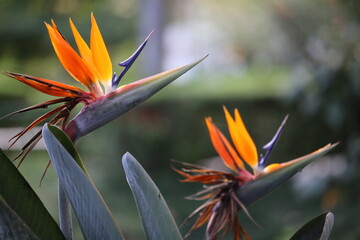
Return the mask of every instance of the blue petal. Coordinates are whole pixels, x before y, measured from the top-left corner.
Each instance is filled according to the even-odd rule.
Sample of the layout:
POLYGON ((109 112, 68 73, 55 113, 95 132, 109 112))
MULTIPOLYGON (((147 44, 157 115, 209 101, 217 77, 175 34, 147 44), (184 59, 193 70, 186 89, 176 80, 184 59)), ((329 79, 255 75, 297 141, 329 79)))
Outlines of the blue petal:
POLYGON ((153 30, 144 41, 138 48, 129 58, 124 61, 119 63, 118 65, 122 67, 125 67, 118 77, 117 78, 113 77, 112 81, 112 85, 115 89, 117 87, 119 83, 122 78, 126 73, 135 61, 145 46, 154 30, 153 30))
POLYGON ((112 78, 112 82, 113 84, 115 80, 116 81, 117 74, 115 73, 117 72, 114 72, 112 78))
POLYGON ((288 117, 288 115, 287 114, 281 124, 276 133, 269 143, 267 143, 264 147, 263 145, 263 149, 267 150, 264 156, 262 157, 261 158, 258 165, 260 166, 258 167, 264 167, 268 158, 269 158, 270 154, 272 150, 276 144, 280 136, 287 121, 288 117))

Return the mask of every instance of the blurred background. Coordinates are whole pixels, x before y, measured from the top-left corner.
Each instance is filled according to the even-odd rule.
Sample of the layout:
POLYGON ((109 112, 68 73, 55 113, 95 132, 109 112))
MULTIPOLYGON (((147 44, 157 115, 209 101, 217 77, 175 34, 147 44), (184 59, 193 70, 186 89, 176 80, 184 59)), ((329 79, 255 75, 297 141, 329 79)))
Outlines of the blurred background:
MULTIPOLYGON (((355 0, 299 0, 228 0, 224 1, 206 0, 132 0, 51 0, 0 0, 0 72, 9 71, 37 76, 75 85, 77 84, 62 67, 53 51, 44 23, 54 19, 62 33, 73 44, 68 18, 72 18, 84 38, 88 39, 90 27, 90 12, 94 13, 110 53, 116 71, 122 71, 116 64, 126 59, 154 28, 154 33, 142 54, 123 80, 123 84, 190 62, 209 54, 208 58, 193 70, 171 84, 150 100, 115 121, 83 138, 77 147, 94 181, 113 212, 127 239, 144 239, 141 224, 121 164, 121 156, 128 151, 136 157, 157 184, 179 224, 201 203, 183 199, 202 188, 199 184, 178 183, 179 176, 170 168, 170 159, 210 166, 219 161, 209 139, 204 118, 210 115, 221 130, 227 133, 222 107, 224 104, 229 109, 238 108, 259 151, 272 137, 286 114, 291 114, 285 130, 269 162, 283 162, 303 155, 319 148, 330 142, 341 141, 340 145, 328 155, 312 164, 280 188, 249 207, 250 212, 263 229, 258 228, 240 213, 244 227, 254 239, 287 239, 302 225, 310 219, 326 211, 335 213, 335 222, 331 239, 359 239, 360 187, 360 60, 360 2, 355 0)), ((49 159, 43 145, 39 144, 38 149, 31 153, 19 169, 29 181, 53 216, 57 218, 56 175, 51 167, 40 186, 40 178, 49 159)), ((0 116, 49 99, 49 97, 3 75, 0 82, 0 116)), ((39 110, 0 120, 0 143, 2 149, 7 149, 11 137, 43 112, 39 110)), ((193 232, 189 239, 203 239, 204 228, 193 232)), ((21 142, 6 153, 14 158, 21 147, 21 142)), ((184 225, 181 230, 185 233, 191 225, 184 225)), ((81 239, 81 232, 76 229, 76 239, 81 239)))

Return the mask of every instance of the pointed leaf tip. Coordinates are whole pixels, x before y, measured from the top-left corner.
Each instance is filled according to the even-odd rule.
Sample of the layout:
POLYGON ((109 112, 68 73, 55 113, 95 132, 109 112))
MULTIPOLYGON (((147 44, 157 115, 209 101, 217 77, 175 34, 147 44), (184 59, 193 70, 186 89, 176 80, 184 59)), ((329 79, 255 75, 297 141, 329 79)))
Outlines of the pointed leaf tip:
POLYGON ((183 240, 177 226, 165 201, 159 190, 148 174, 131 154, 127 152, 122 159, 123 165, 128 183, 132 191, 146 235, 148 240, 165 240, 169 239, 178 240, 183 240))
POLYGON ((107 206, 92 182, 89 178, 79 166, 74 159, 49 129, 49 125, 47 123, 43 128, 43 135, 46 147, 51 159, 59 179, 59 182, 69 199, 77 218, 85 239, 106 239, 119 240, 123 239, 121 232, 116 223, 107 206))
POLYGON ((290 239, 291 240, 305 240, 310 239, 327 240, 329 237, 331 233, 334 221, 334 214, 330 212, 327 212, 313 219, 308 222, 297 231, 290 239))

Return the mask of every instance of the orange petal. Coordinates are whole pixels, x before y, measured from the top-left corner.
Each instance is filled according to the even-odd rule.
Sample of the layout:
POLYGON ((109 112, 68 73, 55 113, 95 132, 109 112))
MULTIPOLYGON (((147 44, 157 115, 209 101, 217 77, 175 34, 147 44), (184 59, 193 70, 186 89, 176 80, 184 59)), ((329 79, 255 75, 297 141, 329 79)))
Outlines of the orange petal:
POLYGON ((28 75, 18 74, 16 73, 6 72, 5 75, 18 80, 39 91, 52 96, 63 97, 77 97, 82 96, 87 93, 86 92, 79 88, 54 81, 41 78, 35 77, 28 75))
POLYGON ((81 83, 90 89, 91 92, 98 96, 102 95, 101 88, 95 80, 94 75, 86 64, 74 50, 65 39, 58 30, 54 22, 52 22, 52 26, 46 23, 45 23, 48 30, 51 41, 55 51, 59 59, 63 66, 69 73, 73 77, 81 83))
POLYGON ((88 46, 81 36, 71 19, 69 19, 71 29, 75 40, 78 47, 78 49, 83 60, 87 61, 88 63, 92 63, 92 56, 90 48, 88 46))
POLYGON ((102 78, 95 66, 92 53, 90 49, 84 40, 81 36, 71 19, 69 19, 71 29, 79 51, 82 59, 87 63, 92 72, 95 77, 96 80, 98 80, 102 78))
POLYGON ((92 58, 95 66, 100 76, 100 79, 97 79, 105 85, 107 85, 111 86, 112 72, 112 64, 105 44, 97 24, 95 18, 93 14, 91 14, 91 24, 92 24, 90 36, 90 46, 92 54, 92 58))
POLYGON ((240 169, 244 169, 244 166, 242 161, 239 157, 236 152, 225 137, 220 131, 212 122, 211 118, 206 118, 205 120, 207 125, 211 140, 214 147, 217 152, 224 162, 227 167, 235 171, 237 171, 240 169))
POLYGON ((235 109, 235 121, 231 116, 225 106, 224 108, 225 116, 226 118, 230 134, 233 142, 238 152, 241 156, 243 160, 247 163, 253 168, 257 167, 258 161, 258 156, 257 152, 256 147, 245 126, 237 109, 235 109))

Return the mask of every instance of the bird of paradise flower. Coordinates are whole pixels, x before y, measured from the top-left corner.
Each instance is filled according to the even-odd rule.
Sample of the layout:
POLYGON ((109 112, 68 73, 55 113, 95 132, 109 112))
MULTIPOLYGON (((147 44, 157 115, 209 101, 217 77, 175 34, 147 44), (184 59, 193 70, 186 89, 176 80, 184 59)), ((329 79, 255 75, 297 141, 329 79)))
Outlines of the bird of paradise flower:
POLYGON ((251 203, 261 197, 291 176, 301 168, 308 164, 307 160, 318 156, 317 153, 325 153, 337 144, 328 145, 304 157, 280 164, 276 163, 265 166, 268 159, 273 148, 277 142, 282 132, 288 117, 287 115, 278 130, 270 142, 264 146, 265 154, 259 158, 256 147, 245 126, 238 110, 235 109, 233 118, 224 106, 225 116, 234 148, 223 134, 216 126, 209 116, 205 120, 212 144, 224 163, 232 172, 226 172, 218 171, 195 165, 181 162, 182 166, 180 170, 175 168, 173 169, 184 177, 180 182, 196 182, 204 184, 205 189, 195 194, 188 197, 188 199, 197 200, 207 200, 191 214, 185 221, 186 222, 198 215, 197 219, 189 231, 187 236, 194 230, 202 226, 207 223, 206 234, 206 240, 216 240, 221 230, 223 237, 232 227, 233 231, 234 239, 250 239, 250 237, 240 223, 238 216, 238 211, 243 210, 250 219, 258 226, 247 210, 246 205, 251 203), (245 189, 245 186, 258 182, 258 184, 254 187, 259 189, 260 193, 252 188, 245 189), (282 174, 279 179, 277 175, 272 181, 265 178, 278 173, 282 174), (287 168, 289 168, 290 174, 286 174, 280 173, 287 168), (252 172, 247 171, 244 162, 251 168, 252 172), (242 193, 243 187, 245 193, 242 193), (264 178, 265 182, 261 182, 264 178), (264 185, 263 189, 260 185, 264 185))
MULTIPOLYGON (((169 78, 172 81, 201 61, 161 73, 148 78, 142 79, 129 84, 118 87, 119 82, 135 61, 145 46, 151 34, 145 40, 132 55, 126 60, 118 64, 124 68, 120 74, 113 73, 111 60, 107 49, 94 16, 95 15, 91 14, 90 44, 88 45, 81 36, 71 19, 70 20, 70 26, 78 48, 79 54, 74 50, 58 29, 54 21, 52 19, 51 24, 45 23, 52 44, 56 54, 62 65, 70 75, 88 89, 87 91, 77 87, 46 79, 23 74, 8 72, 4 74, 23 83, 41 92, 57 98, 22 109, 11 113, 3 117, 4 118, 15 114, 37 109, 45 108, 57 104, 61 104, 37 118, 23 130, 14 136, 10 141, 13 141, 10 147, 18 141, 24 134, 28 132, 36 126, 49 118, 48 122, 53 125, 59 125, 74 140, 86 134, 90 131, 104 124, 132 108, 149 97, 171 81, 165 82, 159 78, 165 78, 169 75, 174 74, 169 78), (129 107, 117 110, 113 101, 114 97, 128 92, 134 89, 144 87, 141 93, 137 92, 132 95, 145 95, 140 99, 132 96, 128 103, 129 107), (86 115, 79 121, 69 125, 69 119, 71 112, 79 103, 83 104, 90 109, 90 114, 86 115), (160 85, 152 92, 145 88, 154 83, 160 85), (99 108, 108 109, 109 116, 105 116, 101 114, 99 108), (82 133, 77 126, 77 125, 88 125, 82 133), (87 106, 95 105, 96 111, 87 106), (93 120, 92 115, 96 116, 98 122, 93 120), (85 121, 92 119, 91 123, 85 121), (163 86, 159 82, 163 81, 163 86), (93 103, 101 103, 97 105, 93 103)), ((19 165, 42 137, 40 130, 25 144, 16 159, 22 156, 19 165)), ((79 112, 84 115, 85 111, 79 112)))

